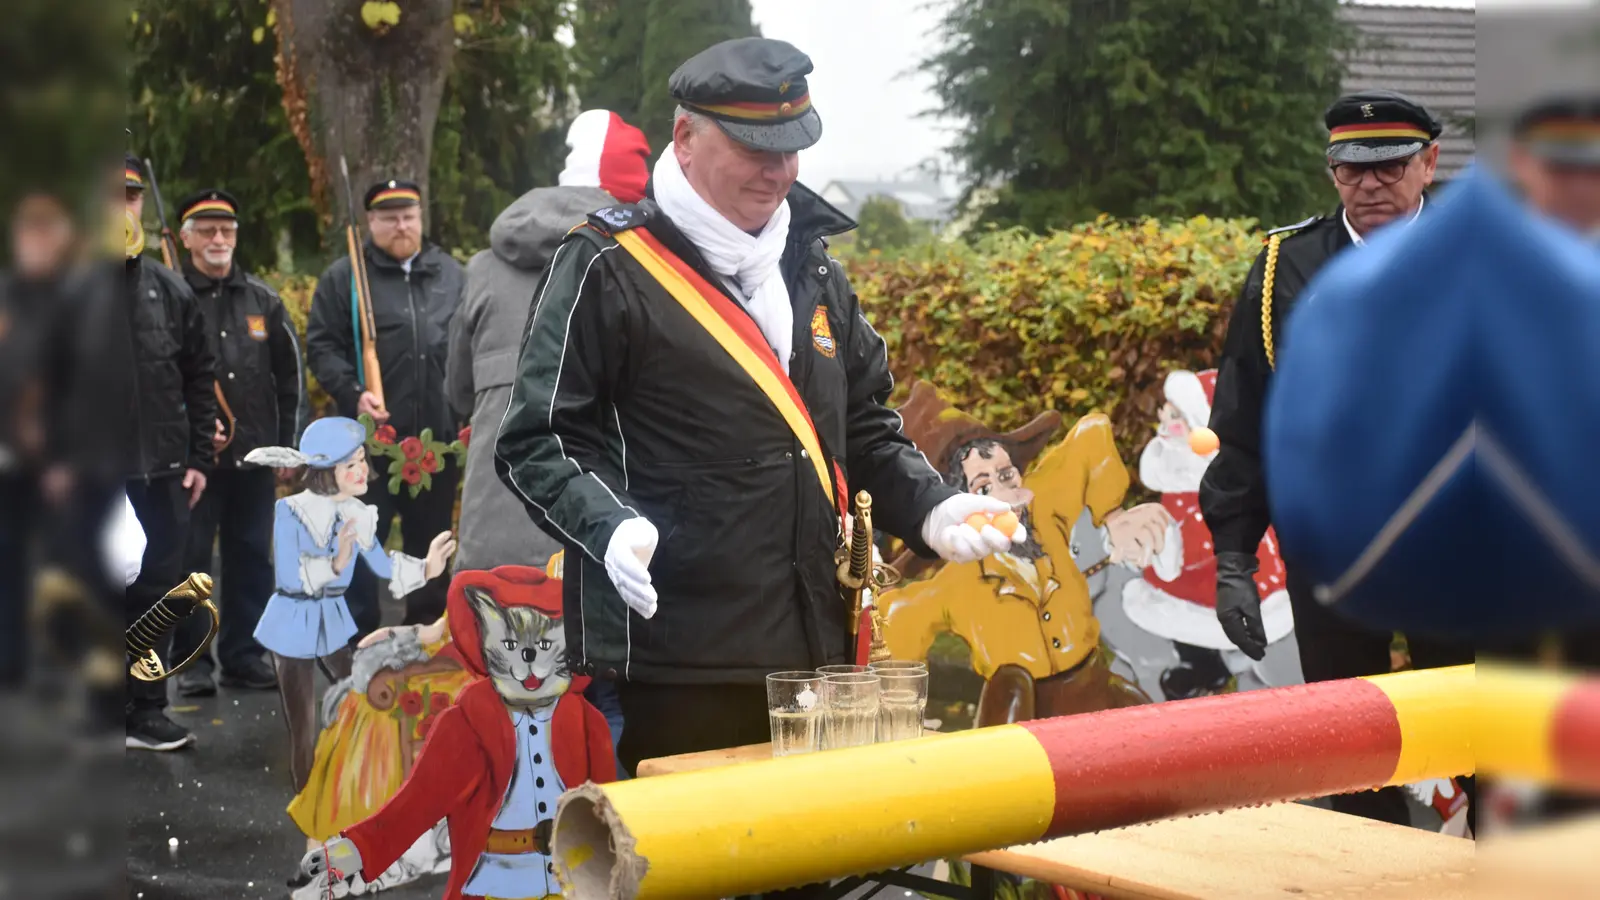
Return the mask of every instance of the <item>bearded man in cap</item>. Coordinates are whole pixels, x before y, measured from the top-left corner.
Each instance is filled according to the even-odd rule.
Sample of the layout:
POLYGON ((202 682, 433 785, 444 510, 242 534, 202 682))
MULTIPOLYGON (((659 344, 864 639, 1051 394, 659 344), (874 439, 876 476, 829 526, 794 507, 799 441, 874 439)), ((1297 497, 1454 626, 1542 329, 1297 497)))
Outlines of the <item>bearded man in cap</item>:
MULTIPOLYGON (((424 238, 420 187, 411 181, 387 179, 371 186, 363 196, 369 237, 363 246, 382 387, 381 399, 362 379, 371 375, 357 372, 361 337, 353 322, 350 258, 339 258, 322 274, 314 293, 306 334, 308 367, 337 404, 338 414, 352 419, 364 414, 393 429, 397 439, 417 436, 429 428, 436 439, 451 440, 460 425, 446 398, 445 379, 449 326, 461 300, 465 279, 463 268, 447 252, 424 238)), ((431 488, 413 497, 406 491, 392 495, 386 486, 390 476, 385 459, 370 459, 372 481, 378 486, 367 498, 379 509, 377 541, 385 542, 395 515, 400 514, 403 551, 422 559, 434 535, 450 529, 460 467, 448 464, 432 475, 431 488)), ((377 629, 380 619, 375 579, 367 570, 359 570, 346 596, 361 637, 377 629)), ((407 596, 404 625, 424 625, 436 621, 445 611, 447 579, 440 578, 407 596)))
MULTIPOLYGON (((1341 202, 1336 212, 1268 232, 1267 244, 1250 271, 1231 318, 1218 372, 1209 424, 1221 445, 1201 480, 1199 500, 1205 521, 1213 536, 1217 562, 1216 614, 1229 640, 1254 660, 1263 659, 1268 640, 1257 583, 1258 547, 1271 522, 1261 458, 1262 418, 1267 389, 1280 356, 1293 350, 1281 346, 1285 327, 1305 286, 1329 260, 1353 247, 1357 253, 1376 230, 1408 223, 1420 214, 1436 169, 1442 124, 1418 102, 1393 91, 1377 90, 1345 95, 1329 107, 1324 118, 1330 134, 1326 160, 1341 202)), ((1290 558, 1285 558, 1286 578, 1303 675, 1307 683, 1390 672, 1392 634, 1352 623, 1320 604, 1290 558)), ((1332 798, 1335 810, 1401 824, 1409 822, 1409 812, 1398 788, 1332 798)), ((1410 646, 1413 665, 1422 668, 1473 662, 1471 646, 1413 636, 1410 646)))
MULTIPOLYGON (((217 460, 206 491, 192 513, 185 560, 186 572, 213 572, 213 548, 220 535, 222 597, 217 652, 224 686, 264 690, 276 688, 276 678, 253 632, 273 590, 272 540, 276 477, 273 469, 243 462, 246 454, 259 447, 293 445, 304 381, 298 342, 279 297, 266 283, 246 273, 235 258, 239 237, 238 202, 229 192, 213 187, 188 196, 178 205, 179 239, 188 251, 180 272, 196 295, 217 360, 217 383, 230 423, 226 436, 215 440, 217 460)), ((209 696, 216 692, 209 654, 175 678, 181 696, 209 696)), ((175 629, 172 649, 177 659, 186 659, 205 638, 205 622, 192 616, 175 629)))
POLYGON ((896 413, 884 405, 892 387, 883 340, 868 324, 838 262, 827 256, 824 240, 855 225, 797 181, 798 153, 821 138, 821 122, 806 87, 811 60, 786 42, 750 37, 717 44, 681 65, 668 82, 678 106, 671 143, 655 165, 645 201, 601 208, 563 241, 535 299, 496 453, 496 468, 542 527, 565 544, 568 645, 576 668, 618 682, 625 725, 618 755, 631 773, 642 759, 768 741, 764 678, 768 673, 850 661, 849 610, 839 596, 834 561, 848 500, 857 489, 871 492, 877 523, 922 554, 969 561, 1009 548, 1026 534, 963 524, 974 513, 1003 514, 1009 504, 949 488, 903 433, 896 413))

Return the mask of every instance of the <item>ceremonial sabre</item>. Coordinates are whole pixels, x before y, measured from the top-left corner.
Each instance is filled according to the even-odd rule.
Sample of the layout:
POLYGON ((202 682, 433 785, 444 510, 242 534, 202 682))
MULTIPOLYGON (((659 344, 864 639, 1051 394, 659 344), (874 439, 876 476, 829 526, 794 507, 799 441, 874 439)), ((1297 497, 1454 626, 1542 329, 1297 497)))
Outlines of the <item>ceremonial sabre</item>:
POLYGON ((348 220, 346 230, 347 248, 351 262, 351 293, 353 325, 357 333, 353 336, 360 343, 356 361, 358 380, 376 399, 380 409, 386 407, 376 345, 376 328, 371 305, 371 296, 363 252, 363 244, 358 231, 355 201, 346 159, 340 155, 340 166, 345 188, 348 220))
POLYGON ((162 681, 188 668, 206 652, 219 627, 218 608, 209 600, 213 584, 210 575, 194 572, 181 584, 170 591, 128 629, 125 636, 127 652, 134 660, 129 671, 133 677, 146 682, 162 681), (174 669, 166 670, 153 648, 160 639, 198 608, 204 608, 210 617, 209 631, 196 650, 174 669))
POLYGON ((870 495, 864 490, 856 495, 852 532, 848 547, 841 546, 837 555, 838 565, 837 574, 845 599, 850 605, 849 631, 857 664, 887 660, 891 655, 882 636, 883 626, 882 615, 874 601, 878 592, 899 582, 899 573, 891 566, 874 560, 873 548, 872 503, 870 495), (863 612, 869 617, 870 645, 862 647, 859 632, 863 612))

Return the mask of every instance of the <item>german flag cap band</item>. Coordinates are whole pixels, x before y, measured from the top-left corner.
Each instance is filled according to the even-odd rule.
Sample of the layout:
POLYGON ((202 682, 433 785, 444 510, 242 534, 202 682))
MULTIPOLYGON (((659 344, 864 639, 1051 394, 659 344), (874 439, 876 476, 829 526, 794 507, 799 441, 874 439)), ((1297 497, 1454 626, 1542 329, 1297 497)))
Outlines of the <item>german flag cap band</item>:
POLYGON ((1387 90, 1368 90, 1350 94, 1340 98, 1327 109, 1323 122, 1329 131, 1328 158, 1332 164, 1376 164, 1410 157, 1438 138, 1443 129, 1441 123, 1421 104, 1402 94, 1387 90))
POLYGON ((809 95, 805 77, 814 69, 808 56, 786 42, 763 38, 741 38, 716 44, 683 63, 669 78, 669 95, 682 107, 711 119, 728 137, 754 150, 789 154, 812 146, 821 138, 821 121, 809 95))
POLYGON ((180 223, 196 218, 238 219, 238 202, 232 195, 219 189, 212 188, 200 191, 185 198, 180 203, 178 209, 180 223))
POLYGON ((364 197, 365 209, 370 210, 408 207, 420 205, 421 201, 420 187, 416 184, 408 181, 391 179, 380 182, 369 187, 364 197))

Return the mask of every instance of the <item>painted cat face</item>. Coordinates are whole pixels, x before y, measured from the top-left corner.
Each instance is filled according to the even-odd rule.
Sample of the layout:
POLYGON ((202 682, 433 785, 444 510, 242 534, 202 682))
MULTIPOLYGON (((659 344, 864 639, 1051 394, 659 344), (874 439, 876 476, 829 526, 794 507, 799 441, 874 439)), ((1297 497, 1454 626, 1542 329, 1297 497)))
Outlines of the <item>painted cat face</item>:
POLYGON ((501 607, 487 590, 471 585, 464 590, 479 626, 485 666, 497 692, 506 703, 516 706, 542 706, 553 702, 567 691, 572 679, 567 668, 565 635, 562 623, 531 607, 501 607))

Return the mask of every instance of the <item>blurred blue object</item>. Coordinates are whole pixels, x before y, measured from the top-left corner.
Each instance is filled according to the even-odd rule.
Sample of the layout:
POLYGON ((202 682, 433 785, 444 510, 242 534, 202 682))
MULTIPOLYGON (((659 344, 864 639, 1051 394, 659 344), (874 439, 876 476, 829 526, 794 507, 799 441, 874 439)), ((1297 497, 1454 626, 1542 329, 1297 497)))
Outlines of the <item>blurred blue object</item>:
POLYGON ((1452 638, 1499 639, 1600 622, 1600 253, 1573 232, 1531 213, 1489 173, 1476 167, 1454 183, 1414 227, 1380 232, 1366 247, 1343 254, 1316 276, 1289 323, 1265 410, 1263 455, 1273 519, 1286 561, 1317 586, 1317 599, 1370 626, 1452 638))

